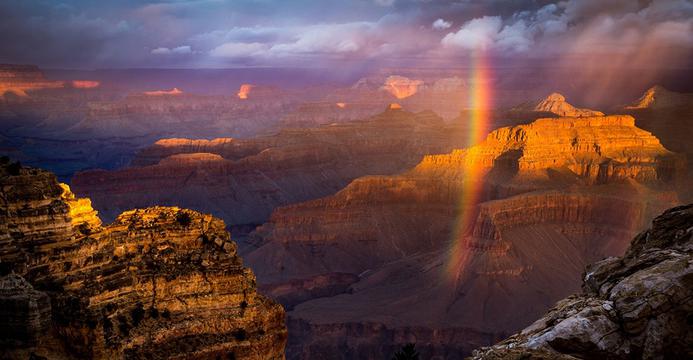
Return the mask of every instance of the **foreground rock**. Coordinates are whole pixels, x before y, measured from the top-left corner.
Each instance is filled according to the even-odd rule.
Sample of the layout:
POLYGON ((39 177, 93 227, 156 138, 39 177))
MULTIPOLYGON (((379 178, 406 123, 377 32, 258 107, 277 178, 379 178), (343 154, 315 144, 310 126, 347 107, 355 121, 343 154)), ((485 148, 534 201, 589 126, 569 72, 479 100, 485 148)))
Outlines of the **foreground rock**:
POLYGON ((3 349, 9 358, 28 358, 30 354, 52 358, 212 358, 283 359, 286 332, 283 307, 256 293, 255 277, 250 269, 245 268, 222 221, 209 215, 172 207, 156 207, 125 212, 111 225, 103 226, 87 200, 77 198, 50 173, 5 163, 0 170, 1 205, 0 220, 0 263, 4 276, 0 278, 1 329, 5 331, 2 342, 3 349))
POLYGON ((605 259, 589 266, 583 276, 582 293, 560 301, 544 316, 528 327, 493 347, 480 349, 474 353, 473 359, 576 358, 628 359, 693 358, 693 334, 690 330, 690 321, 693 314, 693 204, 668 210, 654 220, 651 228, 634 238, 630 247, 623 257, 605 259))

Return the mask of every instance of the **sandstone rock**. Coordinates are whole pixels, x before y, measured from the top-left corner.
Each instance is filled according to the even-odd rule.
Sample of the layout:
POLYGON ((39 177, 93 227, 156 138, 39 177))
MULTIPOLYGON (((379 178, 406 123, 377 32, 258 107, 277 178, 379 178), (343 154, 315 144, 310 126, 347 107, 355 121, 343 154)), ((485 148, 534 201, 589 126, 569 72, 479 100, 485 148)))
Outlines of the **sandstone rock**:
POLYGON ((620 258, 610 258, 596 263, 588 267, 583 277, 583 292, 561 301, 543 317, 527 328, 496 345, 475 351, 473 359, 490 359, 505 358, 513 354, 528 356, 540 352, 556 358, 562 357, 624 359, 641 358, 688 358, 693 356, 693 338, 690 331, 690 318, 693 313, 693 267, 691 261, 693 254, 693 204, 670 209, 654 220, 651 228, 637 236, 624 256, 620 258))
MULTIPOLYGON (((2 206, 0 226, 10 230, 11 240, 1 242, 0 263, 23 277, 38 290, 49 294, 52 304, 52 332, 43 337, 47 344, 38 343, 33 350, 37 356, 93 358, 209 358, 232 356, 251 359, 282 359, 286 333, 283 307, 256 293, 253 271, 243 266, 223 222, 216 218, 189 210, 170 207, 156 207, 128 211, 120 215, 113 224, 103 227, 86 199, 76 199, 67 187, 61 187, 52 174, 40 170, 22 168, 12 176, 3 165, 0 179, 2 206), (57 342, 65 343, 64 348, 49 345, 57 342)), ((18 312, 16 317, 1 317, 0 328, 7 329, 26 317, 27 337, 39 337, 38 322, 47 311, 45 306, 33 306, 38 309, 27 315, 18 312)), ((47 304, 47 297, 25 287, 21 295, 40 305, 47 304)), ((21 352, 12 352, 9 357, 22 357, 21 352)))
POLYGON ((25 280, 20 275, 10 274, 0 278, 0 319, 2 319, 2 326, 0 326, 0 347, 5 349, 12 348, 30 348, 36 345, 39 339, 45 335, 51 320, 51 311, 50 300, 45 293, 37 291, 25 280))

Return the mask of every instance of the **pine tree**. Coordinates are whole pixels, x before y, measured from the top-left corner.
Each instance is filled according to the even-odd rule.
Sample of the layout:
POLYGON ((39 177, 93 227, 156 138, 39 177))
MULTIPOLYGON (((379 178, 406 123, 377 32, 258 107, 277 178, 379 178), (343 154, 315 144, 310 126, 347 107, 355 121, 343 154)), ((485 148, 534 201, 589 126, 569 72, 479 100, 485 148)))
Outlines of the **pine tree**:
POLYGON ((416 350, 415 348, 415 344, 411 343, 407 343, 400 351, 396 352, 392 359, 393 360, 419 360, 419 354, 416 350))

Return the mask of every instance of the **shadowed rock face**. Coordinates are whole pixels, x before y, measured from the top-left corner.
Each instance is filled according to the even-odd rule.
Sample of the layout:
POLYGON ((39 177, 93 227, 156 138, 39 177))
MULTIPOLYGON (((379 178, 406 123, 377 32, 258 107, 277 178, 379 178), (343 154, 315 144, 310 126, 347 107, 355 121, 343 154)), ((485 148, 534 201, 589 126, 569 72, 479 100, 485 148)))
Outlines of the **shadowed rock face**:
POLYGON ((51 320, 51 311, 50 300, 45 293, 37 291, 25 280, 20 275, 11 274, 0 278, 0 316, 3 320, 3 325, 0 329, 0 346, 4 349, 9 348, 35 345, 39 340, 40 336, 46 332, 51 320))
POLYGON ((13 337, 7 337, 9 353, 20 357, 30 352, 51 358, 68 356, 82 358, 218 358, 283 359, 286 332, 283 307, 257 294, 253 272, 243 266, 223 222, 209 215, 172 207, 156 207, 122 213, 111 225, 103 226, 86 199, 76 199, 68 188, 57 183, 54 175, 38 169, 14 169, 3 163, 0 173, 1 204, 0 219, 0 263, 6 276, 0 279, 0 303, 5 305, 1 311, 22 310, 0 318, 0 329, 16 328, 13 337))
POLYGON ((285 130, 276 135, 247 139, 224 139, 206 140, 172 139, 162 140, 140 152, 133 162, 136 166, 116 171, 87 171, 76 174, 71 183, 76 193, 90 197, 98 210, 109 218, 123 210, 155 204, 182 206, 213 213, 223 218, 228 225, 257 224, 266 221, 273 209, 278 206, 304 201, 335 193, 355 178, 367 174, 392 174, 413 167, 424 154, 446 152, 460 143, 460 127, 447 125, 431 111, 415 114, 399 110, 389 110, 365 121, 308 129, 285 130))
POLYGON ((654 220, 651 228, 635 237, 624 256, 608 258, 588 266, 583 276, 582 293, 561 300, 546 314, 527 328, 496 345, 475 351, 473 359, 546 358, 594 358, 617 359, 650 358, 690 358, 693 354, 693 336, 690 331, 690 319, 693 313, 693 204, 668 210, 654 220))
MULTIPOLYGON (((636 119, 636 125, 655 134, 668 149, 686 155, 689 164, 693 163, 693 142, 689 140, 693 137, 693 94, 675 93, 658 85, 647 90, 639 100, 630 105, 620 109, 618 111, 633 115, 636 119)), ((693 189, 683 196, 684 202, 693 201, 693 189)), ((693 182, 693 167, 689 167, 688 182, 693 182)))
POLYGON ((676 191, 682 188, 678 180, 683 165, 679 156, 666 150, 653 135, 636 127, 631 116, 541 118, 530 124, 498 129, 476 146, 443 155, 426 156, 413 170, 397 176, 372 176, 360 178, 333 196, 276 209, 268 222, 251 234, 258 248, 244 256, 257 272, 260 283, 278 285, 324 273, 343 272, 360 276, 345 294, 312 300, 296 305, 289 315, 290 334, 302 334, 289 340, 290 358, 326 353, 328 349, 344 349, 360 355, 376 353, 387 356, 386 347, 427 338, 428 333, 448 334, 444 337, 462 339, 453 348, 441 338, 431 337, 422 352, 426 357, 461 358, 485 340, 497 339, 528 324, 558 299, 579 289, 577 277, 585 265, 606 256, 622 254, 631 238, 657 213, 679 202, 676 191), (459 200, 468 187, 477 188, 480 203, 459 208, 459 200), (373 326, 381 329, 383 337, 374 336, 373 326), (477 176, 470 178, 465 174, 473 170, 477 176), (464 214, 472 220, 463 224, 464 214))

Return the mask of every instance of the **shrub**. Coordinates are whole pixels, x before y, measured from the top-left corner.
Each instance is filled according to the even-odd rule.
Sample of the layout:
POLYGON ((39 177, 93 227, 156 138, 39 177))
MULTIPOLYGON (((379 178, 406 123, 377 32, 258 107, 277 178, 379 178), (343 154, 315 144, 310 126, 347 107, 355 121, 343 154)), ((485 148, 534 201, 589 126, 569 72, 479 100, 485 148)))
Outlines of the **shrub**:
POLYGON ((178 211, 176 215, 176 220, 181 226, 185 227, 189 226, 192 221, 191 217, 190 216, 187 212, 182 211, 178 211))
POLYGON ((21 166, 21 164, 18 160, 17 162, 11 163, 7 166, 7 170, 10 175, 16 176, 20 174, 21 166))

